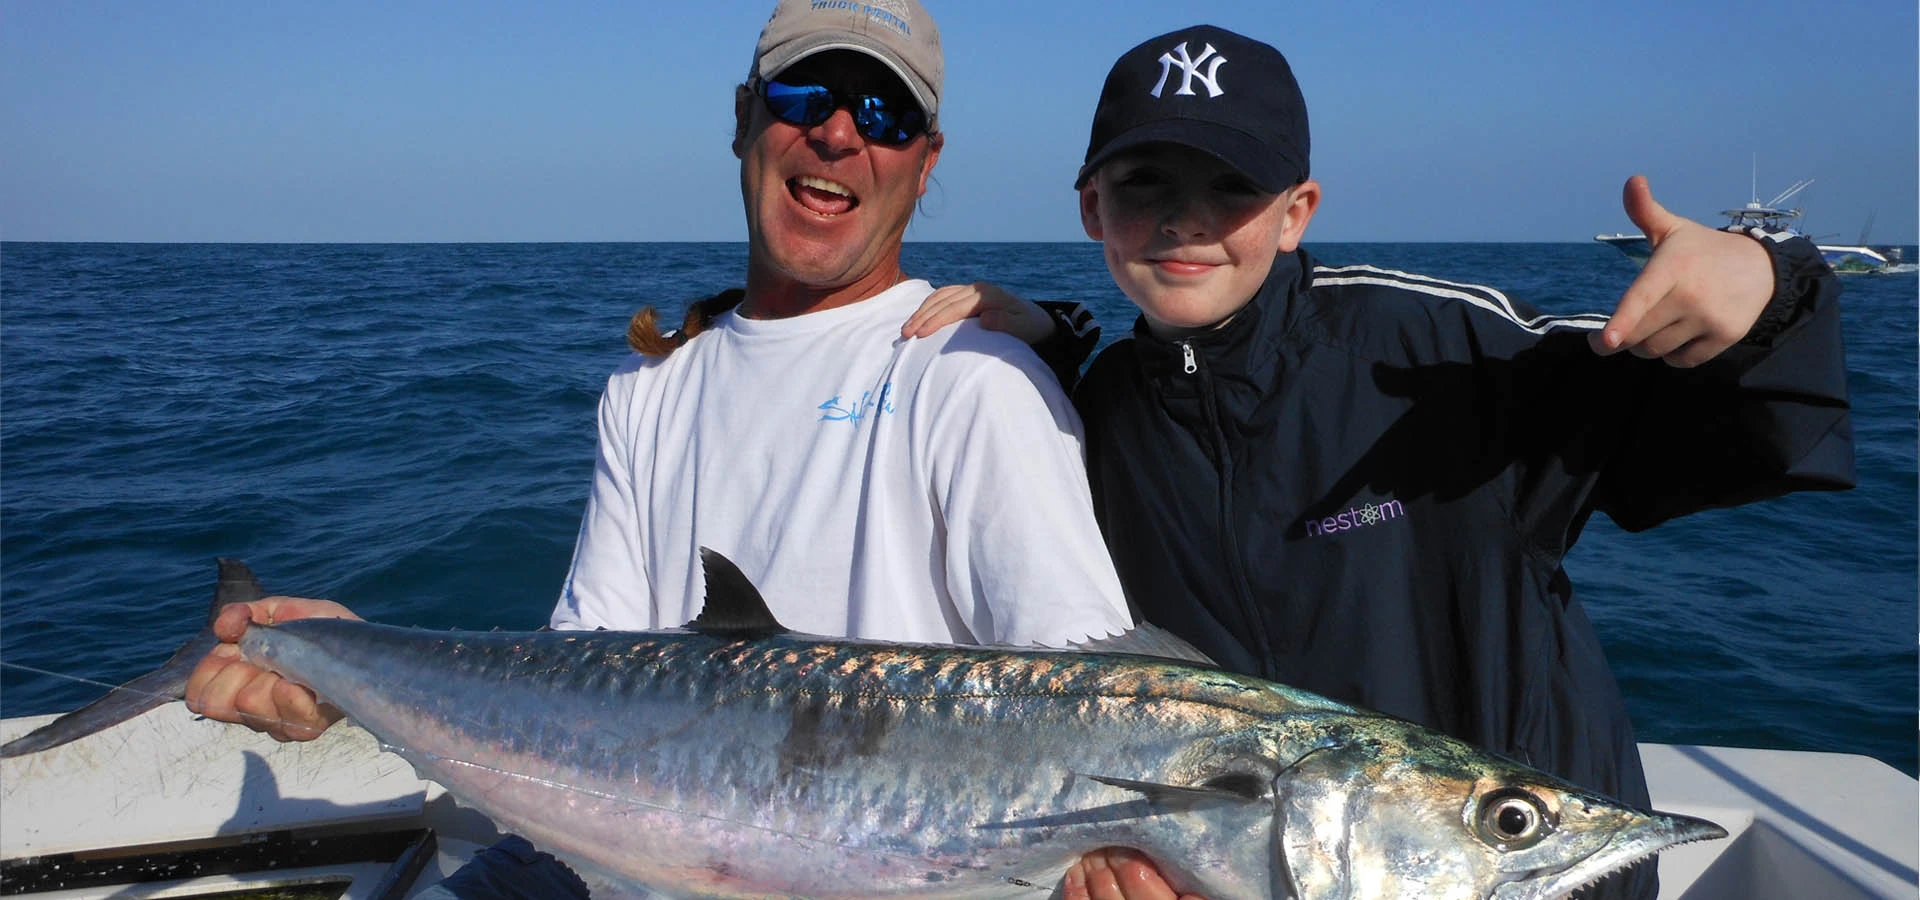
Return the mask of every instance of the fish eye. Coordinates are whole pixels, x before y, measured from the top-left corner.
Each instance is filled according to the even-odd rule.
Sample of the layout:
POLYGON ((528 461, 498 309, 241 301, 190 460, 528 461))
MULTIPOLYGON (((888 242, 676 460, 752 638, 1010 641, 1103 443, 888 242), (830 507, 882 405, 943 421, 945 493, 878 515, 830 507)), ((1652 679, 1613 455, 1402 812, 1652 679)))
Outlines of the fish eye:
POLYGON ((1530 793, 1516 789, 1505 789, 1492 792, 1481 801, 1475 822, 1481 838, 1505 851, 1532 847, 1552 831, 1551 818, 1541 802, 1530 793))

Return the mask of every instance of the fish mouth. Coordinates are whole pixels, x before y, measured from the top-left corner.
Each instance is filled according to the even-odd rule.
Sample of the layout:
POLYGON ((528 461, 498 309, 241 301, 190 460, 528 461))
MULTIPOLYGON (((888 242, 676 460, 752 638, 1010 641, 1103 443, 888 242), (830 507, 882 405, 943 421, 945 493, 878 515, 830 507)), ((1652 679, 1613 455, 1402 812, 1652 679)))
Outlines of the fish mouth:
POLYGON ((1652 857, 1656 853, 1688 843, 1725 838, 1729 833, 1721 826, 1708 820, 1676 814, 1651 813, 1640 816, 1641 822, 1619 830, 1613 838, 1592 853, 1552 875, 1538 870, 1521 875, 1522 880, 1502 884, 1488 895, 1488 900, 1553 900, 1565 897, 1629 866, 1652 857))
POLYGON ((842 215, 856 209, 860 204, 859 196, 850 188, 839 182, 813 175, 800 175, 786 180, 786 186, 789 194, 800 206, 817 215, 831 217, 842 215))

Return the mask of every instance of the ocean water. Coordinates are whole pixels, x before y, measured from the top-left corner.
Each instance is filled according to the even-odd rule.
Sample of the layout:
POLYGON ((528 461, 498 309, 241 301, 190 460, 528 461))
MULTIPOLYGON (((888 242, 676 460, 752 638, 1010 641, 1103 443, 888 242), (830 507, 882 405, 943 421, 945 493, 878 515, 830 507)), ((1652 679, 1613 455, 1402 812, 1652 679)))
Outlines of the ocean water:
MULTIPOLYGON (((566 568, 593 462, 595 401, 607 375, 625 355, 624 324, 641 304, 679 311, 688 299, 740 283, 743 244, 130 245, 0 244, 0 715, 67 710, 156 665, 203 620, 219 555, 247 560, 271 590, 339 599, 373 620, 430 627, 530 629, 544 623, 566 568)), ((1898 274, 1846 276, 1845 320, 1860 486, 1851 492, 1801 495, 1698 515, 1633 536, 1596 517, 1568 564, 1625 688, 1642 740, 1865 753, 1915 773, 1920 581, 1916 581, 1916 275, 1911 265, 1898 274)), ((1637 270, 1600 244, 1326 244, 1311 247, 1323 262, 1375 264, 1499 286, 1548 310, 1608 310, 1637 270)), ((1097 244, 911 244, 904 253, 909 272, 940 282, 994 280, 1028 296, 1084 301, 1096 310, 1111 340, 1127 331, 1134 315, 1107 278, 1097 244)))

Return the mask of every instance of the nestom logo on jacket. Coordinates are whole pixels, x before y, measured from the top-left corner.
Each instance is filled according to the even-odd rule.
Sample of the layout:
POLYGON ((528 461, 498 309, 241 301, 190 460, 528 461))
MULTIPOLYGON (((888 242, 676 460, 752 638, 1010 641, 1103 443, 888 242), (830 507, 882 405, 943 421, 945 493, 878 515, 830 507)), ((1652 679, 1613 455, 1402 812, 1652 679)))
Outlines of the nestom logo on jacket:
POLYGON ((1391 521, 1405 518, 1407 514, 1401 502, 1395 499, 1389 498, 1379 503, 1369 502, 1326 517, 1305 520, 1304 524, 1306 536, 1315 537, 1382 524, 1391 521))

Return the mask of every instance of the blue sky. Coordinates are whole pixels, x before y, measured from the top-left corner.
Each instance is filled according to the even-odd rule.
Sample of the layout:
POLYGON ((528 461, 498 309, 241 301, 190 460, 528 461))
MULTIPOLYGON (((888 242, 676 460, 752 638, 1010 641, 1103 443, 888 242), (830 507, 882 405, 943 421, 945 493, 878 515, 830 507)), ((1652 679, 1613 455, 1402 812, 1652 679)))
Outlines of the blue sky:
MULTIPOLYGON (((1762 201, 1801 178, 1817 180, 1797 197, 1808 232, 1855 240, 1871 215, 1876 242, 1916 242, 1917 176, 1916 5, 1910 0, 1547 3, 1201 2, 928 1, 946 42, 945 154, 910 240, 1082 240, 1070 186, 1102 78, 1115 56, 1141 40, 1186 24, 1209 21, 1269 41, 1290 57, 1313 115, 1314 172, 1326 192, 1309 241, 1577 240, 1632 227, 1618 206, 1621 182, 1642 171, 1669 209, 1717 225, 1719 210, 1749 200, 1755 159, 1762 201)), ((736 162, 729 153, 731 87, 742 78, 772 0, 616 4, 137 2, 0 0, 0 238, 20 240, 183 241, 627 241, 744 239, 736 162)))

